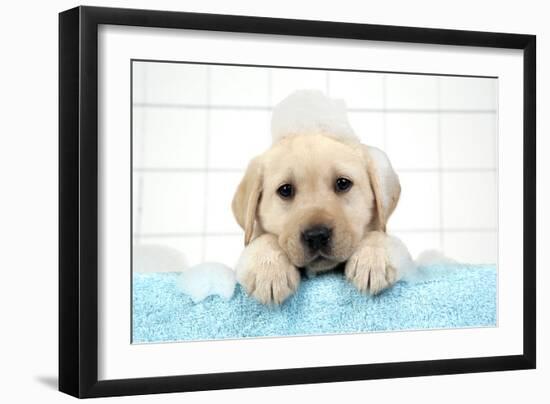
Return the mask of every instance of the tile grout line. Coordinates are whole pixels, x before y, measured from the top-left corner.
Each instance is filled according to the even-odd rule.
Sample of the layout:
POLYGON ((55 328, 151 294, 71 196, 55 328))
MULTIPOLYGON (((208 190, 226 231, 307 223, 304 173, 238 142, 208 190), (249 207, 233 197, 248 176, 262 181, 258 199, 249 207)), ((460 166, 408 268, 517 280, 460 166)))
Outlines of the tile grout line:
MULTIPOLYGON (((445 231, 444 226, 443 185, 443 167, 442 144, 441 117, 441 115, 438 111, 437 115, 437 127, 438 149, 438 165, 439 197, 439 217, 440 229, 439 234, 440 248, 443 253, 445 253, 445 248, 444 235, 445 231)), ((438 76, 436 79, 437 107, 439 112, 441 109, 441 84, 440 79, 438 76)))
POLYGON ((382 123, 383 123, 382 127, 383 135, 383 143, 384 151, 387 155, 388 154, 387 145, 387 77, 386 75, 382 75, 382 110, 383 118, 382 123))
MULTIPOLYGON (((136 226, 136 244, 141 243, 141 231, 143 227, 143 205, 144 183, 144 174, 139 171, 138 182, 138 198, 136 226)), ((139 152, 139 158, 142 163, 145 159, 145 142, 146 130, 142 130, 141 141, 139 152)), ((148 77, 147 72, 147 68, 144 68, 142 77, 143 91, 143 96, 146 101, 148 99, 147 82, 148 77)), ((141 112, 140 117, 141 125, 142 129, 145 128, 146 122, 146 115, 141 112)), ((132 128, 132 138, 135 134, 134 125, 133 121, 131 122, 132 128)), ((134 153, 132 149, 130 153, 134 153)))
MULTIPOLYGON (((210 126, 211 113, 210 109, 211 99, 211 69, 209 65, 206 70, 207 79, 206 80, 206 88, 207 101, 205 131, 205 166, 209 167, 209 156, 210 134, 211 127, 210 126)), ((204 171, 203 216, 203 223, 202 221, 203 234, 201 237, 201 261, 204 262, 206 255, 206 238, 205 234, 207 234, 208 204, 208 200, 209 172, 208 170, 204 171)))
MULTIPOLYGON (((273 105, 225 105, 221 104, 215 105, 191 104, 165 103, 148 103, 138 102, 131 105, 135 108, 155 108, 178 109, 190 109, 194 110, 199 109, 224 110, 262 111, 272 111, 273 105)), ((392 113, 408 113, 431 114, 435 113, 464 114, 495 114, 498 112, 494 109, 425 109, 403 108, 392 108, 394 109, 351 107, 346 109, 349 112, 379 113, 383 112, 392 113)))
POLYGON ((268 77, 267 96, 267 105, 268 105, 271 110, 273 105, 272 94, 272 90, 273 82, 272 71, 270 68, 268 71, 268 77))
MULTIPOLYGON (((235 236, 242 237, 242 232, 236 231, 234 232, 175 232, 153 233, 149 233, 141 234, 141 237, 146 238, 175 238, 198 237, 231 237, 235 236)), ((438 234, 444 230, 447 233, 494 233, 498 230, 495 228, 449 228, 445 229, 439 228, 427 228, 425 229, 420 228, 416 229, 389 229, 390 233, 396 234, 433 233, 438 233, 438 234)))
MULTIPOLYGON (((135 167, 133 172, 156 173, 163 173, 167 172, 172 173, 201 173, 205 172, 214 173, 230 174, 235 173, 244 173, 247 168, 224 167, 226 168, 212 168, 174 167, 135 167)), ((473 172, 477 173, 482 172, 496 172, 497 168, 481 167, 446 168, 445 169, 437 167, 433 168, 403 168, 395 167, 395 169, 401 173, 423 173, 438 172, 440 171, 444 173, 469 173, 473 172)))

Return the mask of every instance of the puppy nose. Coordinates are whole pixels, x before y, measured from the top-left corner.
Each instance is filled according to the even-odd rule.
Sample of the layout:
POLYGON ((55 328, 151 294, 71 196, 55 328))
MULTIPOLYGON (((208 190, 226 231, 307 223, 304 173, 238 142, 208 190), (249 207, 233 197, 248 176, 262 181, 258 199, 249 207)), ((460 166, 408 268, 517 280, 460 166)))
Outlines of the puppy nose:
POLYGON ((313 251, 317 251, 323 247, 327 246, 331 238, 332 230, 324 226, 316 226, 306 230, 302 234, 302 239, 305 244, 313 251))

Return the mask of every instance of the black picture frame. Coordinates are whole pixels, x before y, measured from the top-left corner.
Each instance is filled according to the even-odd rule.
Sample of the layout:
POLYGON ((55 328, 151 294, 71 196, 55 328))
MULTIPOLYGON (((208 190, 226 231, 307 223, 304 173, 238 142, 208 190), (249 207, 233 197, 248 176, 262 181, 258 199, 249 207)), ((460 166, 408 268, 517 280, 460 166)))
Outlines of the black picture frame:
POLYGON ((59 18, 59 390, 79 398, 283 385, 495 371, 536 368, 536 201, 536 37, 531 35, 420 28, 272 18, 144 10, 89 7, 81 6, 60 13, 59 18), (98 121, 98 28, 100 24, 201 30, 398 42, 517 49, 523 50, 523 137, 524 147, 523 166, 524 240, 523 283, 523 351, 521 355, 324 367, 302 368, 211 374, 204 374, 98 381, 98 121))

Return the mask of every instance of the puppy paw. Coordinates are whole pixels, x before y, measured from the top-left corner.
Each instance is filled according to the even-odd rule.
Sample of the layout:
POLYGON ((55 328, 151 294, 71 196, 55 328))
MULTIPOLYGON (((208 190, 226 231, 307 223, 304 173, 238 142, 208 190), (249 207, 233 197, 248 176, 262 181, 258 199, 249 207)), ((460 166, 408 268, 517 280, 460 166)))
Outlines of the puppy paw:
POLYGON ((300 275, 298 270, 290 262, 284 253, 280 252, 270 254, 266 256, 258 256, 248 260, 248 267, 241 279, 240 282, 248 294, 264 304, 281 304, 291 295, 297 290, 300 282, 300 275))
POLYGON ((396 269, 391 265, 387 256, 387 252, 385 247, 364 245, 357 250, 350 258, 346 264, 345 269, 345 275, 348 280, 357 287, 358 290, 365 293, 368 292, 375 295, 394 284, 397 279, 396 269))

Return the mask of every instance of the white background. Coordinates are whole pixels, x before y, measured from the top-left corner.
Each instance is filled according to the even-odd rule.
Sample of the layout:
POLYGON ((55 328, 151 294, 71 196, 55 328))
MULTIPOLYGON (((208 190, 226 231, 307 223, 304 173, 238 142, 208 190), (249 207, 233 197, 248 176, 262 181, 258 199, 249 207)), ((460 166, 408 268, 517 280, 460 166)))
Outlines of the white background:
MULTIPOLYGON (((7 17, 1 27, 4 53, 0 76, 2 92, 2 140, 0 155, 3 189, 1 201, 2 250, 4 277, 0 293, 3 321, 0 349, 3 399, 7 402, 22 402, 32 400, 43 402, 64 402, 70 399, 55 391, 57 361, 57 12, 77 4, 68 0, 55 3, 28 2, 2 10, 7 17)), ((211 402, 216 401, 265 402, 296 401, 308 399, 329 403, 346 399, 437 402, 462 403, 466 400, 493 402, 532 399, 536 402, 549 397, 544 383, 550 376, 550 355, 544 342, 549 340, 549 321, 544 309, 550 305, 547 271, 538 271, 539 334, 539 369, 532 371, 496 373, 269 388, 110 399, 110 401, 143 402, 211 402)), ((494 1, 483 2, 463 1, 453 5, 432 1, 372 3, 340 1, 332 4, 283 1, 267 3, 238 1, 231 2, 197 1, 179 2, 158 0, 154 8, 221 13, 246 14, 418 26, 534 33, 538 35, 538 72, 550 70, 550 32, 542 2, 524 1, 519 8, 494 1)), ((545 206, 549 205, 547 173, 550 169, 548 159, 542 160, 549 145, 547 137, 539 136, 538 220, 539 224, 538 266, 545 269, 550 263, 546 246, 550 240, 543 225, 549 221, 545 206)), ((541 113, 550 109, 548 76, 539 73, 538 82, 539 134, 548 133, 550 120, 541 113)), ((91 2, 95 5, 151 7, 149 2, 91 2)))
MULTIPOLYGON (((189 266, 206 261, 221 262, 233 268, 243 247, 243 232, 232 215, 230 202, 250 160, 267 149, 271 143, 270 124, 272 107, 296 90, 314 89, 346 103, 349 121, 362 143, 377 147, 386 152, 400 179, 402 190, 399 204, 388 225, 388 231, 403 240, 414 258, 427 249, 435 249, 460 262, 490 264, 497 263, 497 124, 498 80, 493 78, 449 77, 444 76, 233 66, 224 66, 134 61, 133 66, 133 215, 134 271, 144 267, 139 260, 156 245, 173 248, 183 254, 189 266)), ((149 269, 156 271, 165 269, 159 264, 149 269)))

